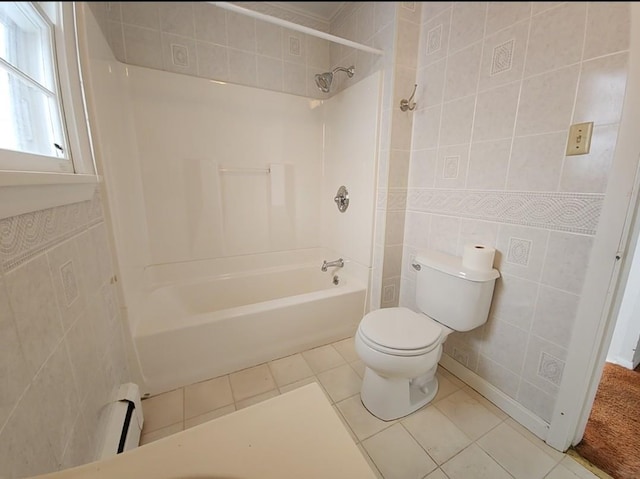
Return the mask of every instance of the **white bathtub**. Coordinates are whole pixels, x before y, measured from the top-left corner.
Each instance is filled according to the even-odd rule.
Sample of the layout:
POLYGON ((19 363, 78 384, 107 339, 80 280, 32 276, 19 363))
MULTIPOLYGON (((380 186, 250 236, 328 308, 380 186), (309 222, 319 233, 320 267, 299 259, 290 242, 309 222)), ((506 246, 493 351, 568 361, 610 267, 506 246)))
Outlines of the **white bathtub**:
POLYGON ((331 272, 321 272, 318 266, 301 266, 230 275, 220 278, 178 283, 159 287, 150 294, 135 332, 135 341, 145 381, 145 393, 155 394, 206 379, 215 377, 332 342, 353 335, 364 313, 366 289, 365 285, 339 271, 340 284, 334 286, 331 272))

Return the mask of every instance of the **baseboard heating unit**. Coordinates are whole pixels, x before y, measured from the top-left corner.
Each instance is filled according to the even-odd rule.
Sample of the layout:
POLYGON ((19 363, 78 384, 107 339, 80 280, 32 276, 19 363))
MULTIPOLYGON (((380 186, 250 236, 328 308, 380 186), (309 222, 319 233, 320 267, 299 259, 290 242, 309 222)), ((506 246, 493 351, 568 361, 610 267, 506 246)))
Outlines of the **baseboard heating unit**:
POLYGON ((104 438, 100 454, 98 459, 105 459, 137 447, 139 443, 144 420, 143 415, 139 388, 134 382, 120 385, 115 401, 107 405, 107 409, 105 413, 106 422, 104 438))

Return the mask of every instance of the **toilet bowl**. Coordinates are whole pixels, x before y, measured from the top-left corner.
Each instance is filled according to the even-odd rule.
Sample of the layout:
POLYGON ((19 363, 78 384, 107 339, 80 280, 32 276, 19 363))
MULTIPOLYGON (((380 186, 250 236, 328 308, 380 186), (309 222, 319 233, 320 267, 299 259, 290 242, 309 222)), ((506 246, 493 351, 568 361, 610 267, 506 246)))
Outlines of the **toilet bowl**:
POLYGON ((446 338, 452 331, 468 331, 485 323, 488 317, 495 281, 500 276, 496 269, 480 272, 464 268, 460 258, 433 251, 426 251, 416 256, 416 262, 412 265, 417 272, 416 291, 416 305, 420 312, 416 312, 404 307, 387 308, 370 312, 362 318, 355 336, 355 350, 366 366, 361 391, 361 402, 373 415, 383 420, 392 420, 408 415, 427 404, 436 396, 438 389, 436 372, 446 338))
POLYGON ((364 406, 377 417, 384 420, 392 420, 407 415, 431 401, 437 393, 438 385, 435 373, 442 351, 442 345, 451 330, 422 314, 414 312, 407 308, 388 308, 370 312, 362 319, 355 336, 355 349, 366 366, 361 395, 364 406))

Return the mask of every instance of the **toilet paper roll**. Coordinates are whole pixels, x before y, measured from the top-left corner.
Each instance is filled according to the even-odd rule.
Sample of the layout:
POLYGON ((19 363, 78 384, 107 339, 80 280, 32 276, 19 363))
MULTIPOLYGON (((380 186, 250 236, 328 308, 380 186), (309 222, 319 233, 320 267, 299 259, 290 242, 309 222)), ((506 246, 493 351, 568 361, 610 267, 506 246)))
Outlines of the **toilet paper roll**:
POLYGON ((495 255, 495 249, 484 245, 476 244, 472 244, 470 245, 465 245, 462 260, 462 266, 468 269, 476 271, 490 271, 493 267, 493 263, 495 255))

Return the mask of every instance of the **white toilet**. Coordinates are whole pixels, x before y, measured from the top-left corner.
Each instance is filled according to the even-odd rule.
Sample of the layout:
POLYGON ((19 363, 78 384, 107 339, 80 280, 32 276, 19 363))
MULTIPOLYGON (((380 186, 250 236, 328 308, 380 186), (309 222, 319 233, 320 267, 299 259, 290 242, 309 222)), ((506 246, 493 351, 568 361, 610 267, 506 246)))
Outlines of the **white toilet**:
POLYGON ((474 271, 463 267, 461 258, 434 251, 426 251, 416 256, 413 266, 417 271, 416 294, 416 304, 421 313, 400 307, 376 310, 365 315, 361 321, 355 336, 356 351, 366 366, 361 392, 361 398, 364 405, 372 414, 383 420, 392 420, 408 415, 432 400, 437 393, 438 383, 435 375, 443 344, 449 334, 454 331, 469 331, 487 322, 495 281, 499 276, 498 270, 474 271))

